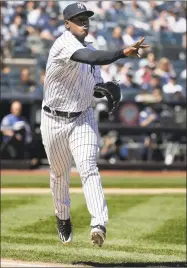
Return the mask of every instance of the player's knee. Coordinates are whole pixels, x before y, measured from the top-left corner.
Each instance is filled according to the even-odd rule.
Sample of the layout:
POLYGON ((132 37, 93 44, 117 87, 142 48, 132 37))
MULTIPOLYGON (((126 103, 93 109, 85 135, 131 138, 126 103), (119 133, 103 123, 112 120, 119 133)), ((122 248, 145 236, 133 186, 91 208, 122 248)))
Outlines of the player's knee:
POLYGON ((50 173, 50 187, 52 188, 56 187, 60 187, 63 188, 63 187, 68 185, 69 187, 69 176, 67 176, 67 173, 61 171, 61 172, 59 171, 58 173, 53 170, 51 170, 50 173))
POLYGON ((96 163, 89 163, 86 161, 82 161, 79 166, 79 171, 81 178, 87 178, 91 176, 97 176, 98 174, 98 169, 96 163))

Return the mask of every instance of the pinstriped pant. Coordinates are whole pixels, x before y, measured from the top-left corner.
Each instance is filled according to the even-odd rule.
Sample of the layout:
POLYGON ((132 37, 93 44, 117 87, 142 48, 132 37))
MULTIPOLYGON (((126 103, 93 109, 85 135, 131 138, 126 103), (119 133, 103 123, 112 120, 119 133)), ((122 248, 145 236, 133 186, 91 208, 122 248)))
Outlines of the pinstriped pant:
POLYGON ((70 206, 69 183, 69 178, 73 157, 81 179, 83 190, 88 210, 91 216, 91 226, 100 224, 102 225, 106 225, 108 218, 108 211, 102 187, 101 181, 96 162, 98 147, 98 129, 94 117, 93 109, 88 107, 80 116, 73 118, 66 118, 47 113, 42 110, 41 125, 41 133, 44 146, 50 166, 50 185, 55 208, 55 213, 58 217, 58 218, 66 220, 70 217, 70 206))

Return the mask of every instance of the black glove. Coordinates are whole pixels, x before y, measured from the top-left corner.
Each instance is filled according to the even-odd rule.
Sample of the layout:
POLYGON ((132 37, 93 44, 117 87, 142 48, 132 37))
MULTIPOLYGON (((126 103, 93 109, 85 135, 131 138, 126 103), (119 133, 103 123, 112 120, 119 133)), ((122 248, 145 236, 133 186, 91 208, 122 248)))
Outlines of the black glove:
POLYGON ((106 96, 106 97, 108 101, 108 112, 110 115, 114 113, 114 112, 117 108, 119 104, 121 97, 121 93, 119 84, 115 81, 111 81, 109 82, 96 84, 94 88, 94 97, 98 98, 102 98, 106 96))

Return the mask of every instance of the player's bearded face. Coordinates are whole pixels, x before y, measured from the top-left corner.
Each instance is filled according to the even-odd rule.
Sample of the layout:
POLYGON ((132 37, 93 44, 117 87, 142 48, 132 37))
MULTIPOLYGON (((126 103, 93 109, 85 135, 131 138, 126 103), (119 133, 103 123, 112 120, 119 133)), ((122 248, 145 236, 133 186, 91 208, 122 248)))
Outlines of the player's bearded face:
POLYGON ((72 17, 70 21, 68 21, 69 30, 79 39, 82 40, 84 40, 84 38, 88 35, 89 29, 89 20, 88 16, 82 15, 79 16, 77 16, 73 18, 72 17))

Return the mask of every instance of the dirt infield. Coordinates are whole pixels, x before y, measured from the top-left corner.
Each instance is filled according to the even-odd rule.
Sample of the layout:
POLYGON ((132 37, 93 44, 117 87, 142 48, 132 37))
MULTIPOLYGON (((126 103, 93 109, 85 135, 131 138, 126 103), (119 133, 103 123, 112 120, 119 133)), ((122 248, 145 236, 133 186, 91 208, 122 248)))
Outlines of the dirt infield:
MULTIPOLYGON (((100 171, 101 176, 107 176, 111 177, 118 176, 123 176, 134 177, 136 176, 141 178, 144 177, 148 177, 151 179, 152 176, 161 176, 168 177, 185 176, 186 178, 186 172, 184 171, 128 171, 110 170, 106 170, 104 171, 100 171)), ((2 170, 1 173, 2 177, 4 175, 21 175, 19 176, 26 175, 44 175, 48 176, 49 174, 49 170, 47 169, 39 169, 37 170, 2 170)), ((73 176, 79 176, 78 172, 74 169, 72 169, 71 174, 73 176)))
MULTIPOLYGON (((84 267, 81 265, 82 266, 75 265, 59 264, 55 263, 51 263, 35 262, 26 262, 18 260, 6 259, 1 259, 1 267, 63 267, 61 268, 70 267, 84 267)), ((83 266, 86 267, 90 267, 88 266, 83 266)))
MULTIPOLYGON (((186 193, 186 189, 184 188, 143 188, 145 189, 135 188, 124 189, 116 188, 105 188, 104 191, 105 194, 114 194, 116 195, 121 194, 125 195, 132 194, 172 194, 176 193, 179 194, 183 193, 182 194, 186 193)), ((51 190, 48 188, 2 188, 1 190, 1 194, 47 194, 51 193, 51 190)), ((70 188, 70 193, 83 193, 82 188, 70 188)))

